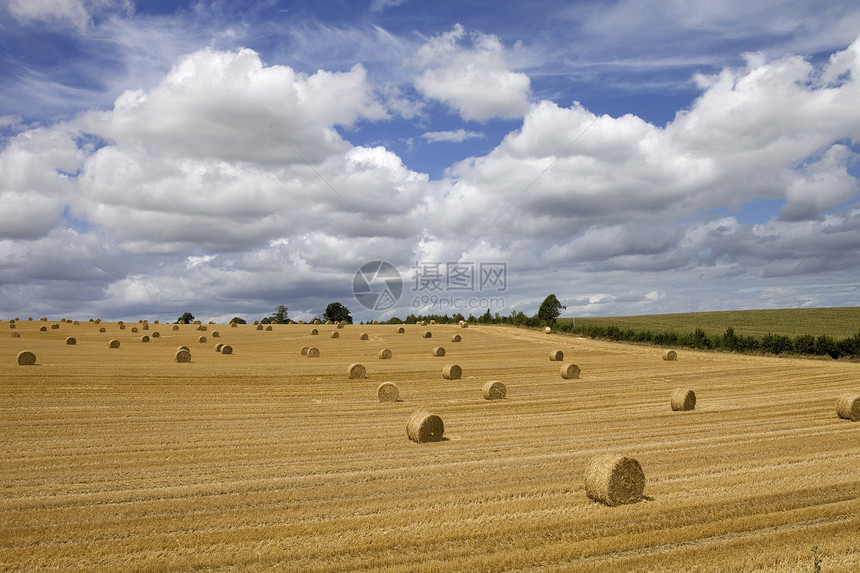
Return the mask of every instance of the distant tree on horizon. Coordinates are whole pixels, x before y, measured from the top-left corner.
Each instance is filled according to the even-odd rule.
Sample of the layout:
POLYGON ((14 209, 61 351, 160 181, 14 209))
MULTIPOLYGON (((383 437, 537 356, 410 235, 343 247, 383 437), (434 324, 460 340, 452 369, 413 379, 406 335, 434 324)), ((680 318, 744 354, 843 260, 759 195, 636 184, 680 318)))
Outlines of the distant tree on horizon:
POLYGON ((538 311, 537 318, 540 322, 554 323, 561 313, 561 310, 567 308, 561 304, 555 294, 551 294, 546 297, 540 306, 538 311))
POLYGON ((348 309, 341 302, 331 302, 326 308, 323 318, 326 321, 338 322, 345 321, 350 324, 352 324, 353 320, 348 309))
POLYGON ((185 312, 177 319, 176 324, 188 324, 192 323, 195 319, 194 315, 189 312, 185 312))

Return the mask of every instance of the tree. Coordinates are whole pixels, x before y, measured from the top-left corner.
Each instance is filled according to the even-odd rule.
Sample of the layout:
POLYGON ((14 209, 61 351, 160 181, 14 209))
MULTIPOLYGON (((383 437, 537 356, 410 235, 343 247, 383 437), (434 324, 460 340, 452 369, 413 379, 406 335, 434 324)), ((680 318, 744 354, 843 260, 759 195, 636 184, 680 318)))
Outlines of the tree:
POLYGON ((232 323, 243 324, 247 324, 246 320, 241 318, 237 316, 238 317, 234 317, 228 322, 232 323))
POLYGON ((540 322, 554 323, 557 318, 561 314, 561 310, 567 308, 561 304, 555 294, 551 294, 545 298, 538 311, 537 317, 540 322))
POLYGON ((331 302, 326 308, 323 319, 327 321, 331 321, 336 323, 341 321, 345 321, 350 324, 352 324, 353 320, 348 309, 344 305, 339 302, 331 302))
POLYGON ((176 323, 179 324, 179 323, 188 324, 192 323, 195 319, 195 317, 189 312, 185 312, 177 319, 176 323))
POLYGON ((283 305, 279 305, 276 310, 274 314, 269 317, 263 319, 260 323, 269 324, 269 323, 276 324, 286 324, 290 322, 288 315, 288 308, 283 305))

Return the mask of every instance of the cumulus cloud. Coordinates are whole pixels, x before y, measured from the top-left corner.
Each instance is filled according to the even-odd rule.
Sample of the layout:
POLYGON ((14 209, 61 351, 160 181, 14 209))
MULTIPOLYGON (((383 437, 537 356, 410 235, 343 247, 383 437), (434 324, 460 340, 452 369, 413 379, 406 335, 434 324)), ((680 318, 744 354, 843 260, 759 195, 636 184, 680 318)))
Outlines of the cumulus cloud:
POLYGON ((9 0, 7 8, 12 16, 21 23, 28 24, 39 22, 70 27, 83 31, 91 22, 94 15, 110 11, 121 11, 125 13, 132 13, 134 9, 133 3, 129 0, 9 0))
POLYGON ((442 102, 450 106, 466 120, 485 121, 494 118, 521 118, 529 106, 530 80, 525 74, 509 70, 505 58, 505 48, 496 36, 477 33, 467 36, 464 27, 458 24, 451 30, 435 37, 419 49, 415 59, 417 65, 422 71, 414 80, 415 88, 426 98, 442 102), (469 39, 471 46, 464 46, 463 41, 469 39))
POLYGON ((425 132, 421 137, 430 142, 450 142, 459 143, 468 139, 483 138, 484 134, 480 132, 472 131, 468 131, 464 129, 457 129, 459 130, 447 131, 441 131, 425 132))

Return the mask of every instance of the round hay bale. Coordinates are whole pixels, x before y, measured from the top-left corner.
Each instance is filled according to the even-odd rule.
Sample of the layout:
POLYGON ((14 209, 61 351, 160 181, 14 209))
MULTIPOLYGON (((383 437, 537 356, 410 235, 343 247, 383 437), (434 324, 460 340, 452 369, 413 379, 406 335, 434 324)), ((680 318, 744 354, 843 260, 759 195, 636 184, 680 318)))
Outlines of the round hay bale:
POLYGON ((671 399, 671 409, 674 411, 685 411, 694 410, 696 402, 696 396, 694 390, 678 388, 674 390, 671 399))
POLYGON ((562 378, 567 379, 576 379, 580 377, 580 368, 576 365, 571 363, 567 363, 562 365, 560 370, 562 378))
POLYGON ((380 384, 377 390, 377 395, 380 402, 396 402, 399 398, 399 390, 395 384, 388 382, 380 384))
POLYGON ((40 321, 46 321, 48 320, 47 317, 42 317, 41 316, 40 321))
POLYGON ((198 339, 198 343, 205 343, 207 342, 207 338, 204 336, 200 336, 198 339))
POLYGON ((379 351, 378 356, 379 359, 391 359, 392 357, 392 351, 389 349, 383 349, 379 351))
POLYGON ((429 322, 430 325, 435 325, 436 323, 435 319, 431 319, 429 322))
POLYGON ((152 322, 155 324, 159 324, 159 320, 157 319, 152 322))
POLYGON ((207 331, 207 327, 208 326, 200 324, 197 328, 198 331, 207 331))
POLYGON ((182 345, 178 347, 177 350, 178 351, 184 350, 190 352, 190 348, 189 347, 185 345, 182 345))
POLYGON ((15 322, 10 322, 10 326, 9 324, 10 329, 15 329, 16 327, 16 326, 15 322))
POLYGON ((217 338, 220 337, 220 332, 218 331, 213 331, 211 334, 211 335, 213 338, 217 338))
POLYGON ((457 334, 456 334, 451 337, 451 341, 457 343, 462 341, 462 339, 461 335, 457 334))
POLYGON ((445 348, 443 347, 435 347, 432 352, 433 356, 438 357, 444 357, 446 353, 445 348))
POLYGON ((464 321, 460 323, 460 327, 466 329, 464 328, 468 328, 468 323, 464 321))
POLYGON ((552 331, 551 327, 547 326, 544 330, 545 334, 551 334, 552 332, 552 331))
POLYGON ((143 335, 141 338, 141 342, 144 343, 150 342, 150 336, 146 335, 143 335))
POLYGON ((17 361, 18 365, 26 366, 27 365, 35 365, 36 361, 36 357, 34 353, 30 351, 25 350, 21 351, 17 354, 17 361))
POLYGON ((360 338, 360 340, 369 340, 369 335, 366 333, 361 333, 360 338))
POLYGON ((120 346, 120 341, 116 339, 111 339, 109 342, 109 348, 119 348, 120 346))
POLYGON ((118 325, 120 330, 124 330, 126 329, 126 325, 124 324, 120 324, 118 325))
POLYGON ((160 337, 160 333, 157 331, 153 331, 151 335, 153 339, 154 338, 158 338, 160 337))
POLYGON ((215 351, 220 353, 224 345, 223 343, 218 343, 215 347, 215 351))
POLYGON ((187 363, 191 362, 191 354, 189 350, 183 349, 178 349, 175 354, 175 361, 179 363, 187 363))
POLYGON ((220 353, 223 355, 232 355, 233 353, 233 347, 230 345, 226 344, 222 346, 220 353))
POLYGON ((142 327, 141 326, 142 330, 147 331, 149 330, 149 325, 145 323, 144 323, 142 327))
POLYGON ((676 361, 677 359, 677 352, 673 350, 667 350, 662 353, 662 359, 665 361, 676 361))
POLYGON ((269 325, 264 329, 267 331, 272 331, 273 329, 274 328, 270 325, 269 325))
POLYGON ((550 352, 549 356, 549 360, 552 361, 563 361, 564 357, 564 354, 562 350, 555 350, 550 352))
POLYGON ((366 369, 363 365, 356 363, 349 365, 348 371, 348 375, 349 379, 362 379, 366 377, 366 369))
POLYGON ((264 328, 262 324, 257 324, 256 330, 260 331, 264 330, 264 328))
POLYGON ((609 506, 615 506, 623 504, 634 503, 641 499, 644 491, 645 479, 644 473, 638 461, 629 457, 609 454, 595 457, 590 462, 585 472, 585 486, 587 496, 591 499, 609 506))
POLYGON ((132 333, 137 333, 139 329, 136 327, 132 327, 131 330, 132 333))
POLYGON ((438 415, 422 411, 416 411, 409 419, 407 425, 407 435, 410 440, 419 443, 434 442, 443 440, 444 428, 444 424, 442 419, 438 415))
POLYGON ((321 323, 320 319, 315 319, 313 322, 314 325, 320 325, 321 323))
POLYGON ((238 327, 238 323, 236 322, 231 322, 230 325, 231 328, 235 328, 238 327))
POLYGON ((506 388, 505 384, 499 381, 489 381, 482 386, 482 394, 485 400, 497 400, 506 398, 506 388))
POLYGON ((332 331, 330 335, 331 338, 339 338, 339 333, 336 331, 332 331))
POLYGON ((312 335, 317 335, 319 334, 318 329, 315 328, 310 331, 311 336, 312 335))
POLYGON ((344 328, 346 323, 344 322, 339 322, 336 328, 338 329, 342 329, 344 328))
POLYGON ((840 418, 852 421, 856 421, 860 420, 860 394, 846 393, 839 397, 837 404, 837 414, 840 418))
POLYGON ((301 350, 301 355, 303 356, 307 356, 308 352, 310 347, 306 346, 303 346, 301 350))
POLYGON ((104 327, 100 327, 99 330, 100 333, 104 333, 106 332, 106 328, 104 327))
POLYGON ((12 338, 20 338, 21 336, 22 335, 18 332, 14 332, 11 334, 12 338))
POLYGON ((76 321, 73 321, 73 325, 77 326, 79 325, 79 321, 78 320, 74 320, 76 321))
POLYGON ((458 365, 453 364, 444 366, 442 370, 442 374, 443 378, 450 380, 456 380, 461 378, 462 374, 462 368, 458 365))
POLYGON ((258 325, 260 324, 259 321, 255 320, 254 322, 253 320, 253 325, 257 326, 258 325))
POLYGON ((43 326, 41 326, 39 330, 41 332, 47 332, 47 327, 43 326))
POLYGON ((307 356, 310 358, 316 358, 320 357, 320 352, 318 348, 314 347, 310 347, 307 352, 307 356))
POLYGON ((179 325, 173 325, 172 330, 174 331, 178 331, 179 329, 179 325))
POLYGON ((432 338, 432 332, 428 331, 427 331, 423 333, 422 337, 425 338, 432 338))
POLYGON ((401 334, 405 333, 405 328, 401 326, 400 328, 399 326, 396 332, 399 334, 401 334))
POLYGON ((59 324, 55 323, 51 325, 51 329, 59 329, 59 324))
POLYGON ((68 345, 75 345, 76 343, 76 339, 73 337, 68 337, 65 339, 65 343, 68 345))
POLYGON ((372 320, 372 324, 377 325, 379 324, 378 320, 374 320, 373 322, 372 320))

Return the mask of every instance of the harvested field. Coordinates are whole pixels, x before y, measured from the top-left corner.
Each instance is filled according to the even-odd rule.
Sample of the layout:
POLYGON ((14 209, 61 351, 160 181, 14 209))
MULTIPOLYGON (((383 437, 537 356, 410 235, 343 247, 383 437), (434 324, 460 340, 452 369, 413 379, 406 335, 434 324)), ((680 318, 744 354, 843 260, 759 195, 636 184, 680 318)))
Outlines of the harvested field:
MULTIPOLYGON (((654 349, 509 328, 472 325, 455 353, 464 377, 445 381, 431 343, 416 328, 399 335, 390 325, 364 326, 374 344, 347 337, 312 336, 304 325, 285 325, 262 337, 251 324, 222 329, 219 341, 237 349, 233 357, 214 352, 215 342, 199 343, 195 325, 181 325, 142 345, 131 331, 83 322, 39 334, 37 322, 15 324, 23 338, 0 337, 0 569, 20 571, 80 570, 345 571, 801 571, 812 568, 811 547, 818 545, 826 573, 860 571, 860 477, 860 423, 838 418, 834 407, 839 396, 860 392, 860 363, 684 351, 682 360, 665 362, 654 349), (646 479, 642 501, 612 508, 588 499, 583 475, 591 459, 606 454, 629 456, 640 462, 646 479), (409 441, 405 429, 410 416, 420 409, 444 418, 444 440, 427 444, 409 441), (676 388, 696 388, 697 408, 678 416, 666 400, 676 388), (559 377, 559 364, 546 359, 555 348, 582 368, 581 380, 574 384, 559 377), (492 379, 507 386, 506 400, 484 400, 480 388, 492 379), (376 389, 386 381, 397 385, 401 401, 381 403, 376 389), (374 365, 365 379, 347 380, 343 372, 354 362, 374 365), (197 348, 191 363, 177 364, 173 357, 179 344, 197 348), (26 348, 39 356, 35 366, 18 367, 15 355, 26 348), (299 351, 314 344, 321 356, 310 361, 299 351), (376 359, 380 347, 392 349, 391 360, 376 359), (122 341, 120 351, 107 348, 111 337, 122 341)), ((461 327, 434 325, 434 335, 449 338, 461 327)))

